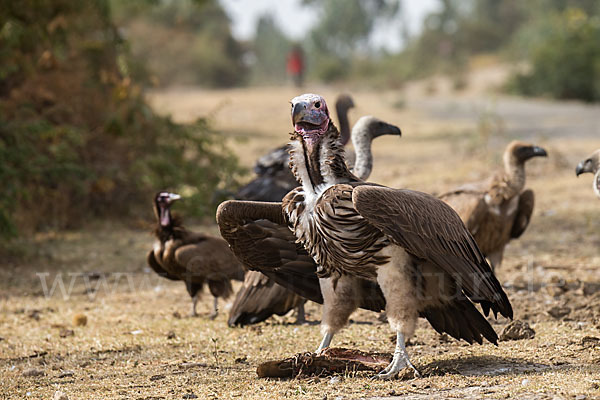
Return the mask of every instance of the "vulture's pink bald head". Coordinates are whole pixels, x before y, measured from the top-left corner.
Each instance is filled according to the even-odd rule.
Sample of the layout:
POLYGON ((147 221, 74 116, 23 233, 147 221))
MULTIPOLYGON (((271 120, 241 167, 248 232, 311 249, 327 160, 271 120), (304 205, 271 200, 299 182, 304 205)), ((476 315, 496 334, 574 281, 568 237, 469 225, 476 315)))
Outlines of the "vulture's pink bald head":
POLYGON ((320 95, 314 94, 304 94, 291 99, 292 109, 292 121, 294 125, 295 132, 301 135, 305 142, 311 145, 315 143, 319 137, 327 131, 330 120, 329 113, 326 102, 320 95))

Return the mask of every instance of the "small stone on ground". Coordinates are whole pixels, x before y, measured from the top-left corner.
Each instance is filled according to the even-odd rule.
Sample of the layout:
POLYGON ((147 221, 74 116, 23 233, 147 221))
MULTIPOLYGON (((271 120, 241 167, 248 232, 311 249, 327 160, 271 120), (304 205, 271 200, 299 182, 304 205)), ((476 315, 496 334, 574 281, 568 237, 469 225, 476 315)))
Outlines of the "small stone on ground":
POLYGON ((500 340, 503 341, 514 340, 531 339, 535 337, 535 331, 531 328, 527 322, 522 321, 518 320, 514 320, 508 325, 504 328, 500 336, 500 340))

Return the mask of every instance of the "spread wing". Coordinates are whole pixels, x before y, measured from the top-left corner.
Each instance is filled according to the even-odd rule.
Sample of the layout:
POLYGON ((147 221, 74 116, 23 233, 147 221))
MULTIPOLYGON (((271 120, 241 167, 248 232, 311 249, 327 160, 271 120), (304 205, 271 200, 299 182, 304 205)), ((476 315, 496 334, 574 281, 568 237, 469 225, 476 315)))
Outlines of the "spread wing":
MULTIPOLYGON (((317 265, 301 244, 296 243, 296 238, 287 226, 287 222, 283 215, 280 203, 253 202, 241 201, 228 201, 221 204, 217 211, 217 221, 222 235, 240 261, 250 270, 259 271, 278 284, 305 298, 321 304, 323 300, 319 280, 316 273, 317 265)), ((377 283, 369 280, 357 278, 360 282, 361 293, 359 307, 377 312, 385 309, 385 299, 382 292, 377 283)))
POLYGON ((254 324, 265 320, 274 314, 280 315, 284 315, 294 308, 304 303, 306 300, 300 296, 278 284, 268 277, 260 272, 256 271, 248 271, 246 275, 243 285, 238 292, 235 300, 229 314, 228 325, 230 326, 254 324))
POLYGON ((460 286, 464 292, 472 301, 480 303, 485 314, 491 309, 496 313, 499 312, 506 317, 512 318, 513 312, 510 302, 473 238, 455 211, 445 203, 430 195, 415 191, 365 185, 355 187, 353 194, 353 203, 356 209, 362 216, 388 236, 390 240, 418 258, 429 260, 451 276, 460 286))
POLYGON ((221 204, 217 211, 217 220, 222 236, 229 244, 237 258, 249 269, 261 272, 279 284, 306 298, 319 303, 323 302, 318 278, 316 274, 316 264, 300 243, 296 243, 296 238, 288 228, 281 209, 281 203, 252 202, 248 201, 228 201, 221 204))
POLYGON ((534 206, 534 195, 533 191, 528 189, 524 191, 520 194, 518 206, 511 231, 511 238, 517 238, 521 236, 527 227, 530 221, 532 214, 534 206))

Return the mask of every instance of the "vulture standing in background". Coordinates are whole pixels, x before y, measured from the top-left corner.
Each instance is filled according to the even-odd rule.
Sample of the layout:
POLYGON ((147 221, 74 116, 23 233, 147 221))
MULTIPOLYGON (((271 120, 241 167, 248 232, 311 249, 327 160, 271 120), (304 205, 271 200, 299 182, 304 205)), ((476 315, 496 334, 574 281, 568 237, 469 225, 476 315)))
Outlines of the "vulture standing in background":
POLYGON ((600 198, 600 149, 594 152, 590 157, 583 161, 578 164, 576 168, 576 175, 578 176, 583 173, 590 173, 594 174, 593 189, 596 195, 596 196, 600 198))
POLYGON ((499 267, 502 261, 504 249, 508 242, 521 236, 527 227, 532 215, 534 204, 534 193, 531 189, 524 190, 526 177, 525 168, 525 162, 535 157, 547 156, 547 152, 543 148, 514 140, 507 147, 503 155, 504 167, 503 171, 482 182, 464 185, 455 190, 443 194, 438 197, 455 209, 475 239, 479 247, 489 260, 494 269, 499 267))
MULTIPOLYGON (((304 304, 306 299, 279 285, 260 272, 256 271, 248 271, 245 277, 244 283, 238 292, 230 312, 228 322, 229 326, 256 324, 265 320, 274 314, 284 315, 294 308, 298 309, 296 324, 304 321, 304 304)), ((351 133, 351 139, 353 144, 355 157, 354 174, 360 179, 364 180, 368 178, 371 172, 373 164, 373 157, 371 149, 372 140, 383 135, 401 135, 400 129, 396 127, 371 116, 364 116, 359 119, 353 127, 351 133)))
MULTIPOLYGON (((280 201, 286 194, 297 186, 297 182, 289 167, 289 162, 288 145, 286 144, 259 158, 254 167, 257 177, 239 190, 235 198, 241 200, 266 201, 280 201)), ((344 146, 350 139, 350 128, 348 116, 348 112, 350 108, 354 107, 354 103, 352 99, 349 95, 343 94, 336 99, 336 111, 340 125, 341 141, 344 146)))
POLYGON ((326 102, 320 95, 306 94, 292 99, 292 119, 294 126, 290 154, 292 169, 301 186, 288 193, 281 203, 230 201, 220 204, 216 218, 222 234, 240 260, 250 268, 258 269, 277 278, 283 276, 279 283, 317 297, 309 271, 316 266, 324 302, 322 329, 324 337, 319 349, 328 347, 334 333, 342 327, 361 301, 378 300, 378 291, 367 289, 357 297, 358 282, 378 283, 385 299, 386 314, 391 327, 396 333, 397 341, 392 363, 377 376, 382 379, 394 378, 403 367, 410 367, 418 375, 406 352, 404 341, 414 333, 418 316, 426 317, 436 330, 472 342, 482 343, 483 337, 496 344, 497 334, 472 303, 479 303, 487 316, 491 310, 511 319, 513 314, 511 304, 475 241, 455 211, 442 201, 428 194, 409 190, 393 189, 364 182, 352 174, 345 164, 339 132, 330 119, 326 102), (277 230, 285 226, 291 230, 296 241, 289 239, 277 230), (300 246, 312 257, 314 264, 309 266, 300 246))
POLYGON ((183 227, 179 217, 171 215, 170 208, 173 202, 181 198, 176 193, 160 192, 155 196, 154 209, 157 220, 155 231, 156 241, 153 250, 148 253, 147 260, 150 267, 158 274, 170 280, 181 280, 185 282, 187 290, 193 301, 191 315, 196 316, 196 304, 205 281, 214 297, 212 318, 216 317, 218 312, 217 305, 219 296, 225 299, 232 294, 231 279, 242 281, 244 274, 242 266, 230 250, 228 245, 224 240, 209 235, 189 231, 183 227))

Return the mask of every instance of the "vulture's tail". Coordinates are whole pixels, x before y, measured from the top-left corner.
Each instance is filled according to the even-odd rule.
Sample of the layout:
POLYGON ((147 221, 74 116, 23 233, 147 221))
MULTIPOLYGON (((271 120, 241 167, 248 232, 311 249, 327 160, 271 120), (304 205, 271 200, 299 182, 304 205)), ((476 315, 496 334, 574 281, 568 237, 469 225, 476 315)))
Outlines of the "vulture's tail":
POLYGON ((426 318, 438 333, 446 333, 459 340, 463 339, 472 345, 474 341, 482 345, 483 338, 496 345, 499 337, 486 319, 468 299, 464 298, 437 307, 431 307, 423 311, 422 316, 426 318))

